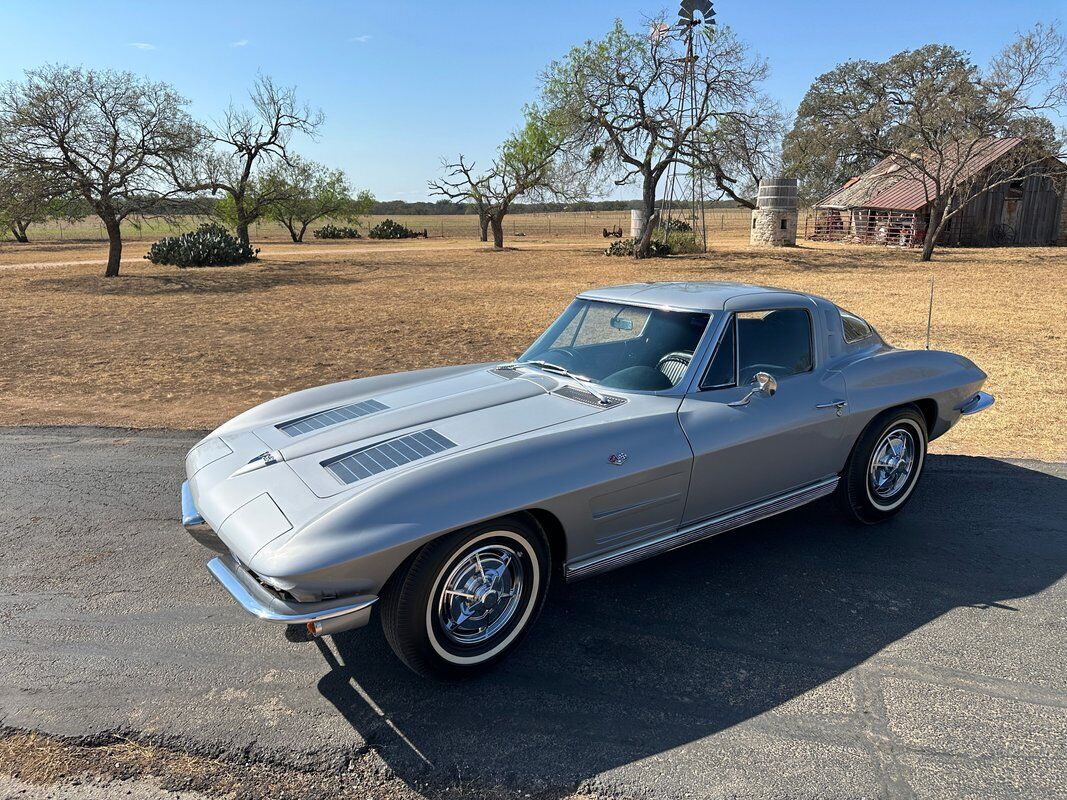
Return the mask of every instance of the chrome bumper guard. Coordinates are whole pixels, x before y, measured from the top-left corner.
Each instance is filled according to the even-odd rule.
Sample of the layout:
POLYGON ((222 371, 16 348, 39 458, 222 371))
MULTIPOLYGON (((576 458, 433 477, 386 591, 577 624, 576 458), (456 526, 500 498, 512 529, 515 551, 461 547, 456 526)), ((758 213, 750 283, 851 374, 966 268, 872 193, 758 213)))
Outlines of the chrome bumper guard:
POLYGON ((261 620, 288 625, 305 625, 314 636, 362 627, 369 622, 372 607, 378 598, 373 595, 349 597, 314 603, 301 603, 286 601, 274 595, 244 570, 226 557, 217 557, 210 560, 207 566, 212 575, 245 611, 261 620))
POLYGON ((969 415, 978 413, 992 406, 996 399, 990 394, 983 392, 977 392, 962 405, 959 410, 964 415, 969 415))
POLYGON ((228 550, 225 546, 199 513, 194 503, 188 481, 182 483, 181 493, 182 519, 182 525, 195 541, 207 548, 219 553, 225 554, 228 550))

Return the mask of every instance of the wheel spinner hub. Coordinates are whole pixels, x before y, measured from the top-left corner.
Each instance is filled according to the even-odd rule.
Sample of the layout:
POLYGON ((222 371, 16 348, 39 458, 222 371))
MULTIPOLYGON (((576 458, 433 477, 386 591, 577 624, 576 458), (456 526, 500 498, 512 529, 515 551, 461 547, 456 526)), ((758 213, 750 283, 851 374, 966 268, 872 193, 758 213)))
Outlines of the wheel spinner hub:
POLYGON ((490 545, 478 548, 462 558, 448 574, 442 584, 438 601, 438 620, 445 635, 458 644, 478 644, 491 638, 511 620, 521 601, 525 573, 519 553, 507 545, 490 545))

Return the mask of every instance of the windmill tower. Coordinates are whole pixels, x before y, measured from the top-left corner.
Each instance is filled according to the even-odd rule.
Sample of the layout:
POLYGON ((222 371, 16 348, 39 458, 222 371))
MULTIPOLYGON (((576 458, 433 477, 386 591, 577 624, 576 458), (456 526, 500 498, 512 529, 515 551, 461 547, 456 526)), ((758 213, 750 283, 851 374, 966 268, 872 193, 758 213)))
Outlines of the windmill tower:
MULTIPOLYGON (((676 60, 683 65, 682 78, 677 104, 677 123, 679 128, 694 127, 698 112, 697 66, 702 58, 707 58, 706 42, 714 34, 715 16, 712 0, 681 0, 677 26, 685 46, 685 55, 676 60)), ((705 188, 702 173, 676 161, 668 169, 659 212, 659 217, 664 239, 671 229, 673 219, 688 224, 705 253, 707 249, 707 231, 705 211, 705 188)), ((665 31, 666 25, 653 30, 653 36, 665 31)), ((689 134, 694 144, 699 132, 694 130, 689 134)))

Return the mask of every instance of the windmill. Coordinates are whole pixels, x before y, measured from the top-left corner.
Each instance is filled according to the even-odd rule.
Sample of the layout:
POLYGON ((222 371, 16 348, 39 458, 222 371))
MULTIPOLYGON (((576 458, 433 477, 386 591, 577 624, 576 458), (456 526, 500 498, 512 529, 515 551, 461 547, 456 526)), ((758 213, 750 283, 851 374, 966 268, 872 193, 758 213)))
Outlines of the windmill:
MULTIPOLYGON (((697 64, 701 58, 707 58, 705 43, 713 35, 716 23, 712 0, 681 0, 676 27, 685 46, 685 56, 675 60, 683 65, 681 84, 677 102, 677 123, 679 129, 694 126, 697 113, 697 64)), ((668 170, 665 186, 661 201, 659 216, 665 240, 673 219, 687 222, 702 245, 703 251, 707 252, 707 232, 705 216, 704 182, 701 173, 675 161, 668 170), (675 202, 682 204, 676 213, 675 202)), ((655 42, 669 31, 665 23, 654 27, 650 38, 655 42)), ((692 130, 689 135, 694 144, 699 132, 692 130)))

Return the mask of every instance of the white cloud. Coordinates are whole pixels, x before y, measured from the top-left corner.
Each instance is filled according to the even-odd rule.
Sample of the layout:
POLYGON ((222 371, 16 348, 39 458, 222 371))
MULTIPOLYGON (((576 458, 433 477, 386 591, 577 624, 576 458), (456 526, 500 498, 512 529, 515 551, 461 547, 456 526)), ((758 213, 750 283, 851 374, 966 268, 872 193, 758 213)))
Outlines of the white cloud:
POLYGON ((138 49, 147 51, 156 49, 155 45, 149 43, 143 42, 131 42, 128 46, 138 49))
POLYGON ((233 42, 229 45, 233 48, 241 48, 246 46, 250 43, 248 39, 242 39, 233 42))
POLYGON ((368 34, 361 34, 363 35, 354 36, 349 38, 348 41, 352 42, 365 43, 369 41, 372 37, 372 36, 368 34))

